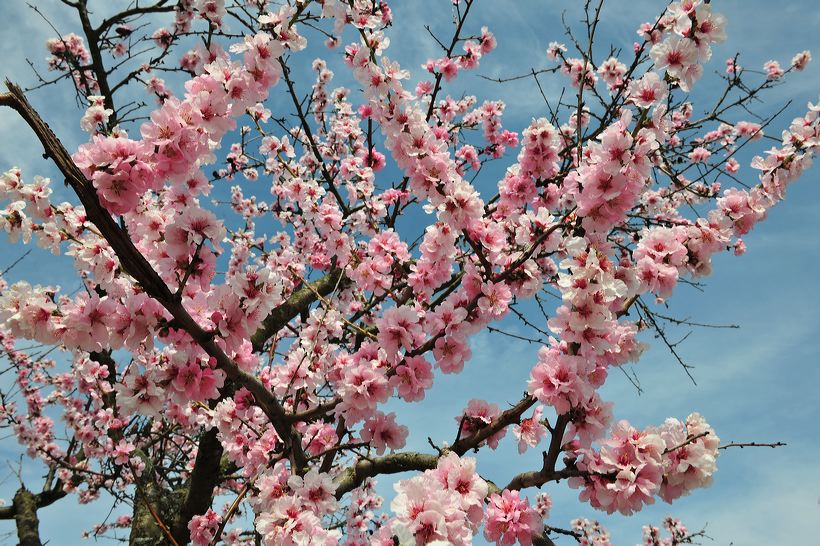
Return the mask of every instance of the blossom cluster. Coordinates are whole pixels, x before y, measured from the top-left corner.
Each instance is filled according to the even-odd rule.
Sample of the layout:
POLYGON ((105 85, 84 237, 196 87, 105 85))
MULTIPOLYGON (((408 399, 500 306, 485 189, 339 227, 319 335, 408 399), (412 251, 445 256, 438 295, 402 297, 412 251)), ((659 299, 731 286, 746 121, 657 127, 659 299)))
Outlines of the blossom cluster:
POLYGON ((657 495, 669 502, 698 488, 708 486, 716 469, 715 461, 718 455, 719 439, 699 414, 691 414, 684 423, 670 417, 661 427, 638 431, 625 421, 620 421, 613 426, 610 437, 602 441, 601 449, 578 449, 577 467, 586 473, 583 477, 570 479, 570 486, 583 488, 580 497, 595 507, 611 513, 616 511, 629 515, 640 510, 644 504, 653 504, 657 495))

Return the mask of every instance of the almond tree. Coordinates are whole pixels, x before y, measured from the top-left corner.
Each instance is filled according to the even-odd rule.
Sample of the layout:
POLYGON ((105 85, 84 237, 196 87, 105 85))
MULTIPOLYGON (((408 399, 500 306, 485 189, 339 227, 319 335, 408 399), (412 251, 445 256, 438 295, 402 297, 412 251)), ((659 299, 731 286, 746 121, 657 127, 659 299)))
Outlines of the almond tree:
MULTIPOLYGON (((1 283, 0 334, 14 380, 0 391, 0 416, 47 476, 39 493, 22 486, 0 518, 15 519, 20 545, 40 545, 37 510, 58 501, 93 503, 104 491, 132 513, 98 526, 95 535, 128 535, 129 544, 470 544, 477 533, 498 544, 610 543, 606 531, 593 521, 552 522, 548 489, 562 483, 578 490, 580 500, 608 513, 632 514, 659 498, 669 503, 711 482, 722 442, 699 413, 640 430, 617 418, 617 409, 597 393, 612 369, 639 358, 645 346, 639 332, 650 329, 678 356, 664 332, 660 305, 677 287, 709 274, 715 253, 744 250, 743 239, 810 164, 820 132, 815 104, 752 162, 754 183, 734 156, 747 145, 760 147, 771 118, 729 123, 769 89, 810 62, 809 52, 798 54, 786 68, 771 60, 761 73, 728 61, 722 88, 708 105, 693 105, 688 94, 700 79, 714 43, 725 40, 725 18, 701 0, 676 2, 641 27, 633 49, 622 43, 603 54, 595 39, 604 2, 586 1, 581 29, 567 28, 568 45, 553 42, 546 53, 553 67, 514 78, 564 78, 568 86, 523 128, 503 128, 504 102, 449 97, 446 87, 462 71, 475 69, 497 44, 490 28, 471 29, 469 13, 478 0, 452 1, 453 36, 436 40, 443 51, 413 88, 408 71, 390 59, 392 12, 387 2, 371 0, 172 0, 135 1, 115 9, 92 0, 60 0, 83 34, 58 34, 46 44, 51 56, 35 87, 63 104, 70 85, 85 110, 78 122, 91 138, 72 153, 10 80, 0 102, 22 116, 77 199, 56 203, 50 181, 11 166, 0 179, 5 206, 0 221, 8 236, 72 258, 83 289, 73 294, 25 282, 1 283), (517 404, 474 399, 456 414, 451 439, 436 438, 427 452, 404 450, 409 431, 384 405, 393 398, 419 403, 440 374, 463 374, 464 389, 470 389, 471 337, 512 313, 542 346, 517 404), (507 484, 491 482, 470 454, 496 448, 502 440, 544 452, 541 468, 523 470, 507 484), (309 41, 325 42, 326 58, 312 61, 316 80, 298 82, 293 71, 309 41), (409 471, 388 509, 373 489, 376 477, 409 471), (506 174, 481 194, 475 186, 485 163, 507 159, 506 174), (275 85, 285 88, 293 103, 290 111, 271 111, 265 103, 275 85), (211 189, 232 183, 230 202, 209 202, 211 189), (358 88, 333 87, 334 69, 352 75, 358 88)), ((698 535, 669 518, 664 539, 657 527, 644 528, 647 545, 689 543, 698 535)))

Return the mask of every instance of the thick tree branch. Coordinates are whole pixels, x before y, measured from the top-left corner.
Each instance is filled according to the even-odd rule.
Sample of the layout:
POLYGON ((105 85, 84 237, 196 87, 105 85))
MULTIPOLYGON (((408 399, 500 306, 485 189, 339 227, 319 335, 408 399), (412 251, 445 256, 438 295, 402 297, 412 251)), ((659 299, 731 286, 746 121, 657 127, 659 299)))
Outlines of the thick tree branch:
POLYGON ((171 531, 176 541, 180 544, 187 544, 190 540, 189 521, 195 516, 204 514, 211 506, 213 502, 214 489, 218 483, 220 475, 219 469, 223 450, 222 444, 217 437, 217 428, 211 428, 200 439, 193 470, 186 488, 186 496, 180 509, 177 518, 172 527, 171 531))
POLYGON ((534 546, 556 546, 555 542, 551 538, 546 535, 542 534, 532 536, 532 542, 534 546))
MULTIPOLYGON (((67 495, 67 494, 62 488, 62 482, 58 481, 55 487, 33 495, 36 508, 40 508, 48 506, 67 495)), ((16 509, 14 503, 13 505, 0 507, 0 520, 14 519, 16 516, 16 509)))
POLYGON ((39 534, 39 521, 37 515, 38 504, 36 496, 23 486, 14 494, 12 506, 15 512, 14 517, 16 524, 19 546, 41 546, 39 534))
MULTIPOLYGON (((173 316, 177 324, 194 339, 208 355, 215 358, 218 367, 224 371, 228 377, 249 390, 272 423, 287 449, 291 446, 292 430, 286 423, 284 410, 271 391, 257 378, 242 371, 215 342, 212 334, 207 332, 195 321, 141 253, 136 248, 127 233, 119 227, 109 213, 100 204, 93 186, 74 163, 64 146, 27 100, 21 88, 7 80, 6 85, 10 93, 0 94, 0 105, 10 106, 17 111, 34 131, 44 148, 46 157, 52 158, 68 183, 76 193, 85 209, 88 220, 93 223, 117 255, 123 268, 139 283, 146 293, 163 305, 173 316)), ((295 450, 297 457, 301 450, 297 443, 295 450)))
POLYGON ((372 477, 383 474, 392 474, 409 471, 421 471, 435 468, 439 457, 436 455, 412 452, 398 453, 372 459, 362 459, 346 470, 336 479, 336 490, 335 495, 338 500, 346 493, 361 485, 366 478, 372 477))
POLYGON ((342 276, 341 270, 334 270, 312 283, 297 290, 283 303, 271 311, 257 331, 251 337, 254 352, 261 351, 266 341, 287 325, 289 321, 307 310, 317 299, 317 293, 324 297, 333 292, 335 288, 346 281, 342 276))
POLYGON ((570 422, 569 416, 565 414, 558 417, 552 431, 552 436, 548 450, 544 455, 544 460, 542 468, 537 471, 526 472, 516 475, 505 488, 511 490, 518 490, 529 487, 539 487, 549 481, 578 475, 582 475, 576 469, 570 468, 557 472, 554 469, 561 451, 563 439, 566 428, 570 422))

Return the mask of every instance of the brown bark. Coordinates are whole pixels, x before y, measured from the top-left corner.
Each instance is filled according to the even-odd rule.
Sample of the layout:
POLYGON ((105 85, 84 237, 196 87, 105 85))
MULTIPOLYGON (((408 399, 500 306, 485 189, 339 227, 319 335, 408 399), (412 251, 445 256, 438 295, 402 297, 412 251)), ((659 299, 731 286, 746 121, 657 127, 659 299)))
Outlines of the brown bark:
POLYGON ((372 459, 362 459, 346 470, 337 478, 335 495, 338 500, 348 492, 361 485, 366 478, 384 474, 391 474, 409 471, 421 471, 435 468, 439 459, 437 455, 409 452, 411 453, 398 453, 372 459))
POLYGON ((179 494, 184 495, 184 500, 175 519, 172 529, 173 536, 180 545, 189 543, 190 538, 188 524, 192 517, 204 514, 213 504, 214 489, 218 483, 220 474, 220 464, 223 452, 222 446, 217 437, 217 428, 212 428, 201 437, 194 467, 187 485, 179 494))
MULTIPOLYGON (((167 525, 174 520, 182 501, 181 491, 168 491, 160 487, 153 479, 153 475, 146 470, 135 492, 132 524, 129 539, 129 546, 168 546, 173 544, 169 538, 170 530, 167 525)), ((178 546, 182 546, 188 542, 177 542, 178 546)))
POLYGON ((256 332, 251 337, 252 344, 255 352, 261 351, 266 341, 287 325, 289 321, 307 310, 317 299, 316 293, 326 296, 332 292, 337 286, 345 282, 340 271, 336 270, 311 283, 311 288, 305 287, 295 290, 286 301, 270 312, 256 332))
POLYGON ((39 521, 37 515, 38 502, 35 495, 22 486, 15 494, 13 498, 14 517, 16 525, 19 546, 41 546, 39 534, 39 521))

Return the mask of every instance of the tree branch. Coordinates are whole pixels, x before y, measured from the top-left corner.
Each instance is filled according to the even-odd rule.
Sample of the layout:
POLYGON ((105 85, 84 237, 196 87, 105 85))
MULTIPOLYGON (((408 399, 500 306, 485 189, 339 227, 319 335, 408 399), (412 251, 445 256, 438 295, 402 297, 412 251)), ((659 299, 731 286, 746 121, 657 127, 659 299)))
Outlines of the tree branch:
POLYGON ((190 540, 190 531, 187 525, 193 517, 204 514, 212 506, 214 489, 218 483, 220 474, 219 470, 223 449, 221 442, 217 438, 217 428, 212 428, 204 434, 200 440, 193 470, 186 488, 186 496, 171 529, 172 535, 179 544, 188 544, 190 540))
POLYGON ((294 291, 286 301, 271 311, 257 331, 251 337, 254 352, 261 351, 266 341, 287 325, 289 321, 307 310, 317 299, 317 295, 326 296, 332 292, 337 286, 347 282, 346 278, 342 276, 341 270, 334 270, 323 277, 306 286, 294 291))
POLYGON ((292 81, 290 77, 290 70, 283 58, 279 58, 279 62, 282 68, 283 77, 288 88, 289 94, 296 109, 300 122, 302 128, 305 133, 311 151, 319 165, 320 170, 324 179, 342 211, 344 216, 349 215, 349 208, 336 187, 332 176, 328 171, 323 158, 315 140, 297 95, 292 81))
POLYGON ((787 444, 783 442, 763 443, 753 442, 737 443, 733 442, 728 444, 723 445, 718 448, 722 450, 734 447, 742 448, 749 447, 767 447, 772 448, 783 447, 787 445, 787 444))
MULTIPOLYGON (((62 488, 62 482, 58 481, 55 487, 33 495, 35 504, 37 509, 48 506, 67 495, 67 494, 62 488)), ((0 507, 0 520, 14 519, 16 516, 16 509, 14 503, 13 505, 0 507)))
MULTIPOLYGON (((257 403, 269 418, 286 448, 291 447, 292 429, 286 423, 284 409, 270 390, 257 378, 241 370, 214 341, 213 335, 205 331, 191 316, 170 290, 143 255, 137 250, 127 233, 118 226, 106 209, 100 204, 93 186, 74 163, 64 146, 29 103, 20 87, 7 80, 5 81, 10 93, 0 94, 0 105, 10 106, 17 111, 34 131, 44 147, 46 157, 51 157, 84 206, 88 220, 93 223, 117 255, 124 270, 134 278, 148 295, 155 299, 169 311, 179 325, 207 354, 215 359, 218 367, 224 371, 228 377, 249 390, 254 396, 257 403)), ((295 449, 297 455, 302 449, 295 449)))
POLYGON ((13 501, 14 517, 16 524, 19 546, 41 546, 39 534, 39 521, 37 515, 38 504, 36 496, 23 486, 14 494, 13 501))
POLYGON ((459 440, 452 445, 452 450, 460 456, 471 449, 475 449, 485 440, 502 429, 511 424, 519 422, 521 415, 536 403, 537 399, 529 395, 525 395, 516 405, 501 414, 488 425, 474 432, 471 436, 459 440))
POLYGON ((102 21, 96 30, 97 35, 101 35, 112 26, 119 23, 124 23, 128 18, 151 13, 171 12, 176 9, 175 5, 167 5, 168 0, 159 0, 156 4, 144 7, 134 7, 120 12, 113 16, 102 21))
POLYGON ((372 459, 362 459, 358 461, 351 467, 345 470, 336 480, 336 489, 335 495, 338 500, 346 493, 361 485, 366 478, 382 474, 391 474, 409 471, 421 471, 435 468, 439 457, 436 455, 413 452, 398 453, 372 459))
POLYGON ((555 467, 560 454, 565 430, 570 422, 569 414, 559 415, 553 428, 550 444, 548 450, 544 455, 544 461, 541 470, 521 473, 514 477, 504 489, 511 490, 518 490, 529 487, 539 487, 549 481, 569 477, 582 475, 581 472, 574 468, 569 468, 556 472, 555 467))

